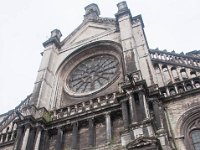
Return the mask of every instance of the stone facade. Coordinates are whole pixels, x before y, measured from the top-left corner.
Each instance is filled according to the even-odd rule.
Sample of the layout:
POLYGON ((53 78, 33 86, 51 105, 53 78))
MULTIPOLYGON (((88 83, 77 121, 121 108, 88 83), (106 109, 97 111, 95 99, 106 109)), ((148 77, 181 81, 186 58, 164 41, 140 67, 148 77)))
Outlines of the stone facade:
POLYGON ((96 4, 91 4, 85 7, 85 13, 83 22, 68 36, 62 42, 60 39, 62 35, 58 29, 53 30, 49 39, 43 43, 44 49, 40 66, 32 94, 27 97, 19 106, 5 114, 0 115, 0 150, 68 150, 72 149, 77 150, 121 150, 125 149, 132 150, 198 150, 200 146, 200 100, 199 96, 200 86, 200 55, 199 51, 193 51, 187 54, 163 51, 156 49, 149 49, 144 31, 144 24, 141 16, 132 16, 131 12, 128 8, 126 2, 120 2, 117 6, 119 11, 115 13, 115 18, 106 18, 100 17, 100 10, 96 4))

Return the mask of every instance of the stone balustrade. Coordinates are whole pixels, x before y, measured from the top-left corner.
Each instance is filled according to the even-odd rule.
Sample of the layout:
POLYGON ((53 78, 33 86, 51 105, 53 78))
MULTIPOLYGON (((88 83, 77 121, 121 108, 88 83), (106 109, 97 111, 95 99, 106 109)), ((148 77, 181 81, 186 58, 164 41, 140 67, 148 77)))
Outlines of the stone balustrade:
POLYGON ((1 122, 0 127, 0 131, 13 120, 16 116, 16 114, 14 113, 12 113, 8 115, 4 120, 4 121, 1 122))
POLYGON ((195 91, 195 89, 200 89, 200 78, 199 76, 197 77, 186 80, 178 82, 175 83, 170 85, 159 88, 159 90, 160 94, 166 98, 168 97, 172 97, 178 95, 186 93, 186 92, 195 91))
POLYGON ((0 132, 3 128, 4 130, 4 127, 8 125, 17 115, 16 115, 15 111, 17 111, 21 112, 22 109, 29 104, 30 100, 30 95, 16 107, 15 110, 11 110, 9 113, 0 124, 0 132))
POLYGON ((165 62, 176 63, 174 64, 179 64, 192 67, 199 68, 200 66, 200 59, 195 57, 193 57, 186 55, 167 52, 163 51, 155 50, 150 50, 150 55, 152 60, 157 60, 165 62))
POLYGON ((68 106, 64 108, 59 109, 54 112, 54 119, 65 117, 66 117, 81 113, 91 110, 100 108, 109 104, 117 103, 116 102, 116 93, 110 93, 112 94, 108 94, 104 96, 102 96, 97 98, 82 102, 72 105, 68 106))
POLYGON ((16 136, 16 130, 14 130, 9 132, 3 133, 1 133, 0 136, 0 145, 4 143, 10 142, 15 140, 16 136))

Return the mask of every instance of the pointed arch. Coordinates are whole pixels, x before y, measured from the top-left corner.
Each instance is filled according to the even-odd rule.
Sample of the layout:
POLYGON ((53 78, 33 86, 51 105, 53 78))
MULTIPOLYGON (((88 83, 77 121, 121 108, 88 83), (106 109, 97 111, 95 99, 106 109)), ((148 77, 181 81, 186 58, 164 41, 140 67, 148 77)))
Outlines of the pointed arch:
POLYGON ((198 150, 194 147, 197 147, 198 144, 200 144, 200 141, 194 141, 198 138, 200 138, 200 105, 197 106, 190 109, 181 116, 178 121, 176 129, 177 129, 176 132, 177 137, 182 138, 185 145, 186 149, 194 150, 198 150), (194 136, 198 136, 195 140, 194 136))

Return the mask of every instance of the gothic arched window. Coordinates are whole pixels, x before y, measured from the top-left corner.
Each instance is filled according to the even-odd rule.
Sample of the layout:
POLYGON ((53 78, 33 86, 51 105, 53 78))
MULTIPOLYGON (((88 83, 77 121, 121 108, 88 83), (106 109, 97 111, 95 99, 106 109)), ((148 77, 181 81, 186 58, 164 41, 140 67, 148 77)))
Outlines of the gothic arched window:
POLYGON ((192 144, 195 150, 200 150, 200 130, 195 130, 191 131, 190 135, 191 135, 192 144))
POLYGON ((178 133, 177 131, 177 136, 183 136, 183 142, 187 150, 200 150, 200 105, 194 106, 196 107, 191 108, 187 111, 180 117, 177 125, 177 129, 179 129, 178 133))

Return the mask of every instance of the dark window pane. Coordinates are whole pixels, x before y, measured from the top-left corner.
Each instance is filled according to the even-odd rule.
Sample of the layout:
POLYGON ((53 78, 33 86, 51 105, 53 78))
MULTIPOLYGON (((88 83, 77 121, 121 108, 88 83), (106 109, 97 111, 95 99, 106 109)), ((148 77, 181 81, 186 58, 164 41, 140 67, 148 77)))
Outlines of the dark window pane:
POLYGON ((200 130, 195 130, 191 132, 192 141, 194 146, 195 150, 200 150, 200 130))
POLYGON ((200 130, 195 130, 193 131, 192 132, 192 137, 193 143, 197 143, 200 142, 200 130))
POLYGON ((194 144, 195 150, 200 150, 200 143, 196 144, 194 144))

